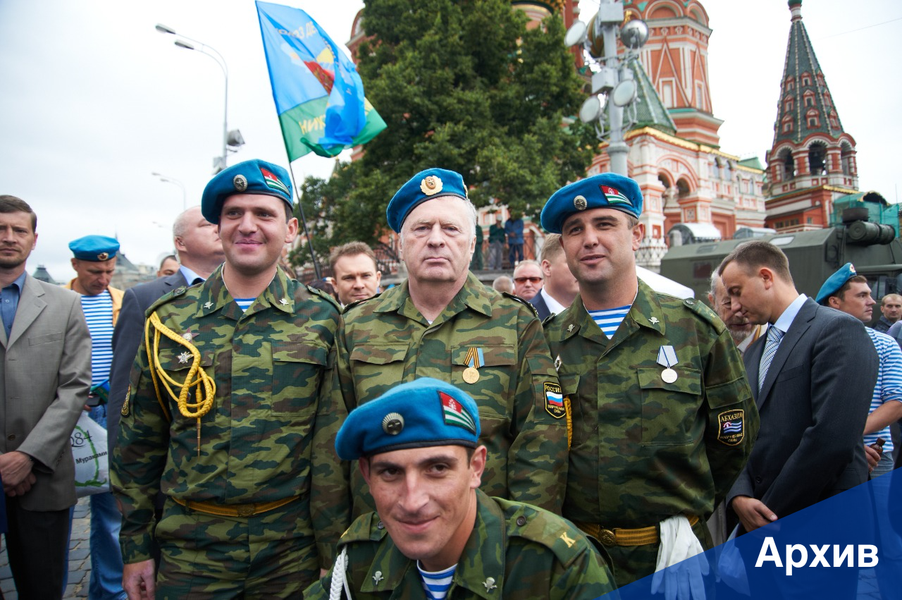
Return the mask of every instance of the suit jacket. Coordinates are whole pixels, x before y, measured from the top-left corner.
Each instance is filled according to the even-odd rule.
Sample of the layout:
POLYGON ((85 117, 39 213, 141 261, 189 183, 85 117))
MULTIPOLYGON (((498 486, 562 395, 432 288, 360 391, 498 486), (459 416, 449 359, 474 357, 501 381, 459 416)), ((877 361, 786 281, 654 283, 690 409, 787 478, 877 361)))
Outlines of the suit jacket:
POLYGON ((529 301, 537 311, 539 320, 543 321, 551 314, 546 302, 540 291, 529 301))
POLYGON ((157 300, 172 291, 188 283, 180 270, 172 275, 154 280, 128 289, 123 296, 122 305, 112 339, 113 357, 110 370, 110 389, 107 420, 108 442, 110 453, 116 444, 120 415, 128 389, 130 371, 141 343, 144 339, 145 312, 157 300))
POLYGON ((0 405, 0 426, 4 427, 0 441, 0 452, 22 451, 35 460, 32 470, 37 480, 31 490, 21 497, 20 503, 23 508, 33 511, 50 511, 63 510, 75 504, 74 467, 70 443, 70 436, 86 402, 91 382, 91 340, 78 294, 37 280, 27 274, 20 297, 14 322, 8 340, 4 329, 0 326, 0 379, 2 383, 2 401, 0 405))
POLYGON ((842 312, 819 305, 807 299, 780 343, 760 392, 758 388, 759 366, 767 336, 760 337, 744 355, 748 379, 756 399, 761 421, 758 437, 747 464, 728 495, 728 503, 739 494, 759 499, 780 518, 867 481, 867 467, 862 449, 862 436, 877 375, 878 359, 875 349, 861 322, 842 312))

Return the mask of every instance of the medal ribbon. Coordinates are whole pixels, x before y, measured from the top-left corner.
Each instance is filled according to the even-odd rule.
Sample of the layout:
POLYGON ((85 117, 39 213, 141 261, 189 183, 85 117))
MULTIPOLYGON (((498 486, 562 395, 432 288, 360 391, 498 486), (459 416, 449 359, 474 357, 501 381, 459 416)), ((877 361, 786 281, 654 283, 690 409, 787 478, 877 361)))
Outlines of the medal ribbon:
POLYGON ((676 356, 674 348, 669 345, 660 347, 657 359, 657 363, 665 368, 669 368, 675 365, 679 362, 676 356))
POLYGON ((465 361, 468 366, 477 369, 484 364, 484 354, 482 348, 470 347, 465 357, 465 361))

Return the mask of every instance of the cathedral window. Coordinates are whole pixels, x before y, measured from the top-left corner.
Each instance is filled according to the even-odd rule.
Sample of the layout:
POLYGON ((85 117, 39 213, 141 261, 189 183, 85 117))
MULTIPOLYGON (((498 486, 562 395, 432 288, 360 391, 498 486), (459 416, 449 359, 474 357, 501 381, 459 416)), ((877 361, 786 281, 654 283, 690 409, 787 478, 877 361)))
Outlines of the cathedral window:
POLYGON ((808 127, 815 128, 819 127, 819 117, 818 112, 814 109, 810 109, 806 114, 806 119, 808 127))
POLYGON ((793 110, 794 106, 794 98, 790 98, 785 101, 784 107, 784 111, 786 112, 790 112, 793 110))
POLYGON ((852 149, 847 143, 843 143, 841 147, 841 166, 843 175, 848 176, 852 176, 852 149))
POLYGON ((822 143, 814 143, 809 146, 808 156, 809 168, 811 175, 827 175, 826 160, 826 145, 822 143))
POLYGON ((789 149, 785 149, 779 154, 779 159, 782 165, 783 182, 789 180, 795 177, 795 162, 792 153, 789 149))

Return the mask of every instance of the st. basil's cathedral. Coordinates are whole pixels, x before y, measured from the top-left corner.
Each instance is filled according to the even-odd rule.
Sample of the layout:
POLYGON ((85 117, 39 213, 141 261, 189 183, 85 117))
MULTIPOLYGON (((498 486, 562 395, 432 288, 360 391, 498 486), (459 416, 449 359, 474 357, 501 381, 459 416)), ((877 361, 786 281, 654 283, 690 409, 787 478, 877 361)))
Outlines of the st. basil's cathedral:
MULTIPOLYGON (((788 0, 790 27, 782 80, 772 85, 780 85, 781 93, 775 116, 773 144, 762 165, 758 157, 742 158, 721 147, 718 131, 723 121, 714 116, 708 72, 708 43, 713 31, 703 4, 697 0, 622 0, 626 20, 640 18, 649 26, 649 39, 631 66, 638 90, 634 123, 624 136, 628 145, 628 175, 639 183, 646 201, 642 217, 647 235, 637 255, 637 262, 656 271, 670 244, 732 239, 738 230, 755 231, 765 227, 786 233, 830 226, 835 200, 858 191, 855 139, 845 132, 802 19, 802 0, 788 0)), ((575 0, 512 2, 514 7, 524 11, 535 27, 552 12, 561 15, 567 28, 580 16, 575 0)), ((362 12, 356 16, 348 46, 354 54, 365 34, 362 12)), ((588 169, 588 175, 609 171, 609 161, 603 143, 588 169)), ((537 223, 528 223, 526 236, 534 238, 536 253, 544 236, 537 223)), ((480 224, 487 230, 498 207, 480 208, 480 224)), ((576 67, 583 66, 576 51, 576 67)), ((581 15, 586 22, 592 15, 581 15)))

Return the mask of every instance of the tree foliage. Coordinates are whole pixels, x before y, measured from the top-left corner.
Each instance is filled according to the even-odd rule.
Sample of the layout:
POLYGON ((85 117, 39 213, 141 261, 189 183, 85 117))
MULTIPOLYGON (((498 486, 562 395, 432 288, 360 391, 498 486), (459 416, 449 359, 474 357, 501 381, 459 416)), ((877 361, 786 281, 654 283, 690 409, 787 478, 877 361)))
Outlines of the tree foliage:
POLYGON ((325 247, 355 239, 371 243, 386 229, 385 208, 395 191, 419 170, 435 166, 461 172, 477 207, 494 201, 529 215, 537 215, 548 196, 567 182, 583 176, 597 144, 593 131, 573 118, 585 96, 570 53, 563 46, 564 27, 559 16, 548 17, 540 27, 527 30, 527 17, 505 0, 366 0, 362 21, 368 38, 360 47, 358 68, 365 85, 366 95, 386 122, 388 128, 367 144, 362 159, 338 166, 328 182, 308 179, 304 186, 304 203, 317 218, 316 232, 325 235, 325 247))

